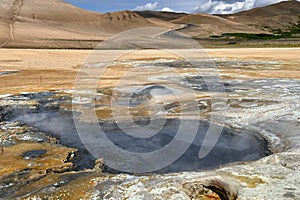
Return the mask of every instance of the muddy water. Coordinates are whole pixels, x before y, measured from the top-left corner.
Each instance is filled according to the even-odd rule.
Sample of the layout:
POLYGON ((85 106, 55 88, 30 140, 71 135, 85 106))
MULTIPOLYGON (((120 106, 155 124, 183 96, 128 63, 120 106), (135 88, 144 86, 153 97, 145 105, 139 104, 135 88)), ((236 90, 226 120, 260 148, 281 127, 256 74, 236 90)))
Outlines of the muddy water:
MULTIPOLYGON (((77 134, 76 128, 74 124, 74 120, 79 120, 79 118, 74 117, 71 111, 59 108, 61 105, 71 103, 70 94, 48 93, 25 94, 18 96, 7 97, 7 99, 16 100, 32 100, 37 101, 39 105, 35 108, 21 107, 14 107, 5 111, 5 120, 22 122, 29 126, 36 128, 40 131, 50 134, 56 137, 62 144, 79 150, 73 161, 77 170, 94 167, 95 159, 85 148, 77 134)), ((191 171, 209 169, 213 169, 225 164, 241 161, 249 161, 256 160, 269 154, 268 147, 266 141, 255 132, 244 130, 232 129, 224 127, 221 136, 212 151, 203 159, 199 159, 198 155, 210 122, 202 119, 199 124, 197 135, 189 148, 179 159, 169 166, 155 172, 164 173, 186 171, 191 171)), ((161 130, 155 135, 147 139, 137 138, 124 133, 114 121, 103 121, 99 123, 108 138, 117 146, 127 151, 139 153, 151 152, 159 149, 169 144, 174 138, 178 130, 180 123, 180 119, 168 119, 161 130)), ((94 134, 93 130, 89 130, 90 123, 76 121, 83 126, 86 126, 87 134, 94 134)), ((125 121, 122 125, 128 127, 126 131, 134 130, 135 127, 127 126, 125 121)), ((118 172, 106 166, 106 172, 119 173, 118 172)), ((150 122, 145 121, 136 121, 140 125, 146 125, 150 122)))

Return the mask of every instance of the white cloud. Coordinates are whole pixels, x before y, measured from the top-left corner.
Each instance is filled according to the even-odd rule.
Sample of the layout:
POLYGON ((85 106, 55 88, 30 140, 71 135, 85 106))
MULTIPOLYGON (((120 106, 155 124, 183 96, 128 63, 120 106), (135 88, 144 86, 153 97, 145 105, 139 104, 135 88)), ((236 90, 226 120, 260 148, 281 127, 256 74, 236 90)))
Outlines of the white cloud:
POLYGON ((182 11, 199 13, 225 14, 237 12, 244 10, 248 10, 260 6, 264 6, 272 4, 277 3, 285 0, 189 0, 181 1, 159 0, 148 0, 149 2, 145 1, 144 5, 137 6, 134 10, 158 10, 174 12, 178 12, 182 11))
POLYGON ((165 7, 161 9, 161 11, 168 12, 174 12, 174 10, 168 7, 165 7))
POLYGON ((140 11, 145 10, 153 10, 157 9, 158 5, 158 2, 153 2, 155 3, 146 3, 146 4, 141 6, 137 6, 134 10, 140 11))
POLYGON ((194 12, 199 13, 203 12, 217 14, 227 14, 237 12, 244 10, 248 10, 258 6, 263 6, 279 2, 283 0, 250 0, 238 1, 234 2, 230 1, 226 2, 226 0, 217 1, 215 0, 209 0, 209 1, 195 8, 194 12))

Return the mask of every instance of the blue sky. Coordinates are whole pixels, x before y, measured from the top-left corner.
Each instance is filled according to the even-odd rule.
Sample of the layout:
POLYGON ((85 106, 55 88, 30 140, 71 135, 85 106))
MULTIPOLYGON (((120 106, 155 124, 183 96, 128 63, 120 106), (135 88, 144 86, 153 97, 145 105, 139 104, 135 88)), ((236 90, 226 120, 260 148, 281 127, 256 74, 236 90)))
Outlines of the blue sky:
POLYGON ((166 7, 168 7, 174 10, 179 11, 191 12, 195 6, 201 2, 201 0, 190 0, 176 1, 172 2, 172 0, 156 0, 152 1, 138 0, 110 0, 112 1, 104 0, 64 0, 67 2, 71 3, 75 5, 89 10, 101 12, 108 12, 120 10, 133 10, 139 6, 145 6, 148 4, 157 4, 156 8, 150 10, 160 10, 166 7))
POLYGON ((189 13, 200 12, 223 14, 228 13, 238 12, 243 10, 247 10, 256 7, 276 3, 283 0, 180 0, 155 0, 151 1, 147 0, 92 0, 65 0, 65 1, 86 9, 99 12, 109 12, 121 10, 154 10, 175 11, 180 12, 180 11, 189 13))

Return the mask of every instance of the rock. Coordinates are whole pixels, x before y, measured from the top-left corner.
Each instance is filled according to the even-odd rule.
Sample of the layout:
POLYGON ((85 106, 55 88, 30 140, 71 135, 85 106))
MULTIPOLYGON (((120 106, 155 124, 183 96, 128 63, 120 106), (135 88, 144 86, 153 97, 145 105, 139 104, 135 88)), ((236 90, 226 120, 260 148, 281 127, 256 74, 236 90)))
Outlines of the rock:
POLYGON ((104 165, 104 159, 102 158, 98 159, 95 161, 95 163, 94 170, 98 172, 102 172, 104 165))
POLYGON ((24 142, 36 142, 40 143, 47 142, 55 143, 58 141, 53 137, 49 136, 44 133, 37 130, 33 128, 17 122, 8 122, 4 121, 6 122, 0 122, 0 146, 9 146, 17 144, 24 142))

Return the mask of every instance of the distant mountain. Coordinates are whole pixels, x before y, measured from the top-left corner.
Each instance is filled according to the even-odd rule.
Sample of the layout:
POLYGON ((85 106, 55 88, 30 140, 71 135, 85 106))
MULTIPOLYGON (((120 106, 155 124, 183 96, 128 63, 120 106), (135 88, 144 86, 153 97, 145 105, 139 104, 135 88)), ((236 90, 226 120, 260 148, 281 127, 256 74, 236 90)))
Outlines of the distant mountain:
POLYGON ((247 11, 243 11, 238 13, 226 15, 217 15, 229 20, 247 25, 265 30, 274 30, 279 29, 284 31, 292 27, 299 22, 300 12, 300 2, 294 0, 289 1, 285 1, 275 4, 262 7, 255 8, 247 11))

